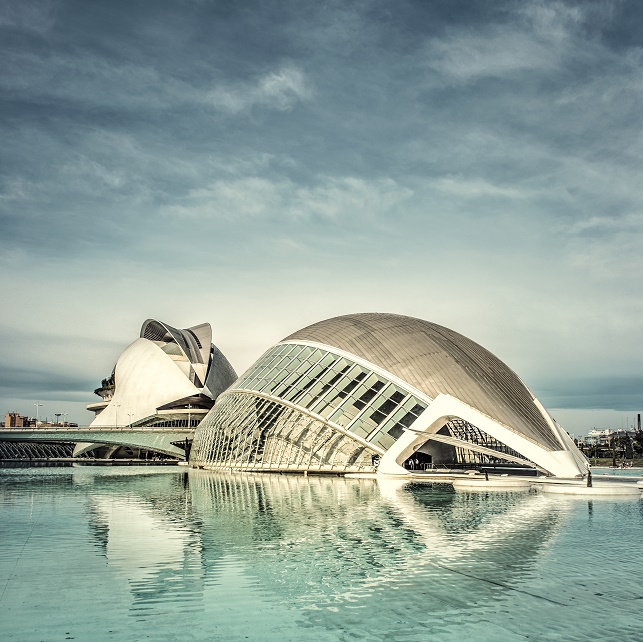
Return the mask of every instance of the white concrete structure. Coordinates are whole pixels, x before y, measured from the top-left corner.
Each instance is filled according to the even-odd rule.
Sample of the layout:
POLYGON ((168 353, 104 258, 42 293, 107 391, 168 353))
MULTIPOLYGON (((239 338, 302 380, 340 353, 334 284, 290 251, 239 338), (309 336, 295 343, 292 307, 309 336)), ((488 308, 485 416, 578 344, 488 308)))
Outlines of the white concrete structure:
POLYGON ((587 472, 588 462, 564 430, 552 418, 515 373, 489 351, 454 331, 422 320, 390 314, 355 314, 322 321, 292 334, 265 353, 219 400, 197 429, 190 463, 196 467, 250 470, 274 470, 358 473, 376 471, 383 475, 410 475, 409 466, 439 465, 476 468, 506 464, 535 469, 549 476, 580 478, 587 472))
MULTIPOLYGON (((223 354, 212 343, 212 330, 208 323, 181 330, 150 318, 142 326, 139 338, 127 347, 119 357, 111 375, 96 392, 103 400, 87 407, 96 413, 91 428, 132 426, 137 427, 182 428, 194 429, 212 406, 216 397, 236 379, 236 373, 223 354)), ((79 443, 74 451, 75 455, 95 449, 99 443, 79 443)))
POLYGON ((406 475, 410 472, 400 465, 429 441, 443 443, 483 454, 498 456, 493 450, 470 441, 438 433, 449 422, 456 418, 472 425, 516 452, 516 455, 504 454, 504 460, 523 464, 525 459, 532 463, 539 471, 556 476, 569 477, 583 476, 587 470, 587 460, 560 427, 546 414, 542 415, 550 426, 553 434, 560 438, 560 449, 552 450, 537 442, 517 433, 507 426, 497 421, 450 395, 440 394, 430 404, 414 423, 383 456, 378 471, 383 474, 406 475), (563 435, 567 436, 568 442, 563 435))

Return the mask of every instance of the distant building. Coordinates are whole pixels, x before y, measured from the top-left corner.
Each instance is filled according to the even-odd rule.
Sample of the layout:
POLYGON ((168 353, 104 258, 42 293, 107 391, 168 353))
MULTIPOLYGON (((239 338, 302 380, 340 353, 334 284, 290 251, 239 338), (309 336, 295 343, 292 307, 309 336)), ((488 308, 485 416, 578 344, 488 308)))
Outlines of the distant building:
POLYGON ((72 427, 78 427, 77 423, 64 421, 52 422, 45 420, 36 420, 36 418, 30 418, 14 411, 15 412, 7 412, 5 418, 5 428, 49 428, 72 427))
MULTIPOLYGON (((102 380, 101 385, 94 392, 101 398, 100 402, 89 404, 86 408, 96 413, 91 427, 121 427, 125 426, 166 428, 181 427, 196 427, 214 404, 217 397, 237 379, 236 372, 223 354, 212 342, 212 328, 206 323, 184 329, 178 329, 157 320, 149 319, 143 323, 139 337, 122 352, 110 376, 102 380)), ((74 451, 75 455, 99 448, 99 444, 80 443, 74 451)))
POLYGON ((588 445, 606 445, 609 443, 610 435, 614 432, 610 429, 598 430, 599 429, 591 429, 588 433, 583 442, 588 445))
POLYGON ((5 428, 17 428, 30 427, 35 425, 35 420, 31 420, 26 416, 24 416, 15 411, 13 412, 7 412, 5 419, 5 428))
POLYGON ((584 440, 584 444, 588 445, 609 446, 612 441, 615 440, 626 437, 631 439, 637 435, 636 431, 617 430, 605 429, 601 430, 595 429, 591 429, 588 433, 584 440))

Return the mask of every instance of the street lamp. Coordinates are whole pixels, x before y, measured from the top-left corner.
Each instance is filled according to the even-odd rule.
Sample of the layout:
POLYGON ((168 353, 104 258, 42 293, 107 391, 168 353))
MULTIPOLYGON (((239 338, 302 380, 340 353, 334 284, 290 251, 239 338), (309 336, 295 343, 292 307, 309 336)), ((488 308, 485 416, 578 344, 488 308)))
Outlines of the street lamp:
POLYGON ((188 404, 188 424, 187 426, 189 430, 191 427, 191 404, 188 404))
POLYGON ((38 428, 39 422, 39 407, 43 407, 41 406, 44 405, 39 402, 38 402, 34 404, 36 407, 36 428, 38 428))
POLYGON ((120 403, 116 403, 114 404, 115 410, 115 421, 116 427, 119 427, 118 420, 118 414, 117 416, 118 408, 119 408, 121 404, 120 403))

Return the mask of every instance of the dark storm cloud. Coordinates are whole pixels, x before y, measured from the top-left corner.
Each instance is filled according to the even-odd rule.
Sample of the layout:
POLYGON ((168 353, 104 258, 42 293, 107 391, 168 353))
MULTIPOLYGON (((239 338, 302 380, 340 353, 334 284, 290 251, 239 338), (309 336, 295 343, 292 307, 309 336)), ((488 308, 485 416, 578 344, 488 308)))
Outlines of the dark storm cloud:
POLYGON ((535 391, 543 403, 552 408, 581 409, 609 409, 623 411, 629 411, 643 408, 643 376, 630 377, 622 376, 587 378, 572 380, 548 382, 550 387, 535 391))
POLYGON ((40 369, 32 370, 14 367, 10 365, 3 365, 0 369, 0 398, 25 398, 30 401, 35 398, 50 399, 57 399, 73 401, 86 401, 91 391, 96 386, 96 382, 89 379, 82 379, 70 377, 55 370, 49 371, 40 369))
POLYGON ((157 3, 152 13, 146 3, 42 3, 38 20, 30 12, 4 21, 4 120, 7 126, 4 178, 7 242, 28 245, 56 239, 49 247, 68 251, 76 238, 77 248, 129 244, 159 226, 158 209, 182 206, 200 192, 209 203, 208 184, 239 174, 323 190, 328 182, 343 176, 394 179, 405 189, 424 189, 435 180, 438 194, 445 181, 461 193, 505 198, 538 192, 547 184, 559 192, 537 195, 552 215, 584 219, 567 201, 608 200, 614 217, 630 211, 636 195, 623 193, 615 204, 590 176, 607 168, 606 182, 621 167, 591 168, 592 159, 621 144, 620 160, 627 161, 627 150, 604 119, 626 130, 639 91, 628 87, 636 65, 610 53, 591 19, 613 28, 611 15, 602 16, 593 5, 485 3, 473 10, 465 5, 446 3, 365 3, 157 3))

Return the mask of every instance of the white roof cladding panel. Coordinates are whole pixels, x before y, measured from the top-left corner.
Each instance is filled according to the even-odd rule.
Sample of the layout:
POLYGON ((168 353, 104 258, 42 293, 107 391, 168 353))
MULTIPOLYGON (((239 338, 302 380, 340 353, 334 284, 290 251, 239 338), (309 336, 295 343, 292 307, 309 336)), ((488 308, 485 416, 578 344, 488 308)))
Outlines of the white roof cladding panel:
POLYGON ((210 323, 203 323, 189 328, 185 331, 193 333, 196 338, 198 347, 202 357, 202 363, 207 365, 209 360, 212 341, 212 329, 210 323))
POLYGON ((209 346, 204 350, 199 346, 199 342, 192 329, 186 330, 181 330, 164 323, 151 319, 147 319, 141 328, 140 337, 153 341, 166 342, 173 342, 177 344, 191 363, 208 363, 209 355, 209 346))
POLYGON ((364 313, 342 316, 322 321, 302 329, 285 338, 284 341, 306 340, 325 344, 356 355, 408 382, 432 398, 436 398, 440 393, 453 396, 550 450, 560 450, 562 445, 557 434, 553 431, 551 418, 544 414, 530 391, 510 368, 486 349, 460 334, 442 326, 415 318, 391 314, 364 313))
POLYGON ((155 414, 158 407, 178 399, 198 394, 199 390, 193 385, 172 359, 153 342, 140 337, 120 355, 115 368, 115 389, 113 398, 107 406, 92 422, 91 427, 125 425, 155 414))

